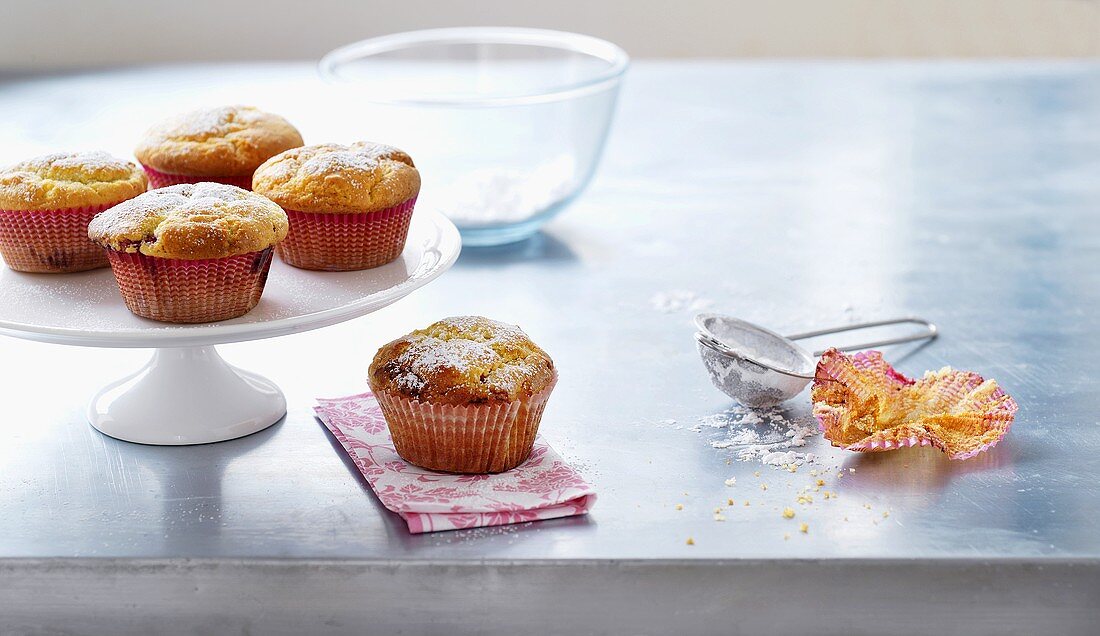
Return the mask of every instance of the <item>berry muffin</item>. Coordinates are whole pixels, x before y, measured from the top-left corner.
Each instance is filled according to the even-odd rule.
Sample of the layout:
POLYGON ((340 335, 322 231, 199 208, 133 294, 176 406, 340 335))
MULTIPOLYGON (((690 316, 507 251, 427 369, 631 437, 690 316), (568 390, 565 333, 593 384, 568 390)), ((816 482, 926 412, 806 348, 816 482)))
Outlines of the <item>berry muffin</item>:
POLYGON ((24 272, 57 273, 76 272, 108 266, 107 257, 101 248, 88 239, 87 226, 97 213, 147 191, 145 174, 134 164, 102 152, 49 154, 0 169, 0 254, 11 269, 24 272))
POLYGON ((152 189, 182 183, 215 182, 251 189, 252 174, 258 166, 275 154, 303 145, 301 134, 282 117, 245 106, 229 106, 189 112, 161 122, 146 132, 134 153, 148 174, 152 189))
POLYGON ((245 314, 258 304, 267 278, 274 246, 287 235, 287 219, 282 210, 268 199, 236 187, 213 183, 175 185, 149 192, 97 215, 88 228, 88 236, 106 250, 121 292, 129 309, 139 316, 171 323, 195 323, 225 320, 245 314))
POLYGON ((270 198, 286 210, 290 223, 288 239, 277 248, 278 255, 289 264, 303 269, 337 271, 361 270, 380 266, 395 260, 403 250, 415 202, 420 190, 420 174, 407 154, 393 147, 369 142, 360 142, 350 145, 326 144, 292 149, 270 159, 257 169, 253 181, 253 190, 270 198))
POLYGON ((531 452, 542 414, 558 376, 552 359, 519 328, 482 317, 468 316, 448 318, 389 343, 379 350, 369 368, 369 382, 387 421, 397 453, 410 463, 433 470, 460 473, 495 473, 510 470, 525 461, 531 452))

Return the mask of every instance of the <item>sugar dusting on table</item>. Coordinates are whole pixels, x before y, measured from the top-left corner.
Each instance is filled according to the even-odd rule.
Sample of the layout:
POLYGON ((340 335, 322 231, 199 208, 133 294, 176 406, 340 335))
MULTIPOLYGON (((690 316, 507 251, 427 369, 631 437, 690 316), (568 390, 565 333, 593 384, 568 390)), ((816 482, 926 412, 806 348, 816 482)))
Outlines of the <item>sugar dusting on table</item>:
POLYGON ((714 302, 690 290, 675 290, 656 292, 650 298, 650 304, 653 309, 663 313, 674 313, 682 311, 698 312, 709 308, 714 302))
POLYGON ((806 446, 808 438, 818 434, 811 416, 790 416, 778 407, 754 409, 738 405, 734 405, 724 411, 703 417, 691 430, 697 432, 712 430, 723 431, 724 437, 709 442, 712 447, 718 449, 733 449, 736 453, 736 458, 741 461, 757 461, 765 465, 780 467, 794 466, 816 462, 817 456, 813 453, 794 450, 806 446))

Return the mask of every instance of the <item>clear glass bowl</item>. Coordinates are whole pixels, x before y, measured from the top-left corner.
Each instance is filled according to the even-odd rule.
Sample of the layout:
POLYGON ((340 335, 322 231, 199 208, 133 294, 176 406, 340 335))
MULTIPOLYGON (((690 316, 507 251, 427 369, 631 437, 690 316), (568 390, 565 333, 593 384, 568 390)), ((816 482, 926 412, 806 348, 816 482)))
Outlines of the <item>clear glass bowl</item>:
POLYGON ((524 239, 564 208, 584 189, 596 169, 613 117, 619 87, 630 58, 619 46, 585 35, 537 29, 480 27, 424 30, 369 39, 332 51, 319 63, 322 76, 339 88, 344 105, 356 109, 361 130, 354 131, 360 138, 389 143, 410 152, 422 174, 423 183, 419 205, 433 206, 449 216, 460 229, 465 245, 495 245, 524 239))

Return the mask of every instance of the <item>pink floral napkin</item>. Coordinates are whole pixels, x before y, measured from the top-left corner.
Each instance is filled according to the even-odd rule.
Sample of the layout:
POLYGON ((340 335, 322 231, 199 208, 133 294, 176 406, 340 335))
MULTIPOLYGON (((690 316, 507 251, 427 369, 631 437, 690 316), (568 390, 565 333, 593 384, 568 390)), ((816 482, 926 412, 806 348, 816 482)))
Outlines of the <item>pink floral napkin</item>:
POLYGON ((371 486, 385 507, 401 516, 406 522, 411 533, 419 533, 508 524, 586 514, 594 504, 596 496, 591 486, 551 448, 541 438, 537 438, 531 456, 520 466, 508 472, 494 475, 458 475, 434 472, 408 464, 397 455, 380 408, 372 394, 366 393, 336 399, 318 399, 316 414, 342 445, 371 486))

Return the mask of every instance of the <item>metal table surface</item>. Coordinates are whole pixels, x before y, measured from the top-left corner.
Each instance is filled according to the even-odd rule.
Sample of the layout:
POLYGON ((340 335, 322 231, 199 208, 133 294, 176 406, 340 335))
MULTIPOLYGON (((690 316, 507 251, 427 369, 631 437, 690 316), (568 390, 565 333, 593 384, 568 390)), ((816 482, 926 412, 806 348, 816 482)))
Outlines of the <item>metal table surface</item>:
MULTIPOLYGON (((284 422, 246 439, 199 447, 147 447, 108 439, 83 419, 84 402, 100 384, 141 365, 142 351, 75 348, 0 338, 0 633, 142 633, 167 625, 197 633, 426 632, 446 625, 454 634, 523 628, 538 633, 926 633, 1091 633, 1100 619, 1100 406, 1097 314, 1100 310, 1100 63, 767 63, 641 62, 630 72, 601 170, 584 196, 540 235, 519 245, 465 251, 452 271, 420 292, 371 316, 316 332, 220 347, 224 356, 279 383, 291 405, 284 422), (562 374, 541 428, 546 438, 593 481, 601 497, 589 517, 412 537, 379 503, 311 412, 313 399, 361 391, 371 355, 385 341, 446 315, 480 313, 521 325, 555 357, 562 374), (1016 423, 1002 444, 970 461, 953 462, 928 447, 866 456, 830 448, 819 436, 807 444, 836 498, 796 507, 795 494, 813 481, 807 465, 795 473, 737 460, 736 450, 711 447, 723 430, 691 428, 732 404, 709 384, 692 341, 692 306, 727 312, 784 331, 915 313, 938 322, 943 335, 929 346, 888 349, 887 356, 909 375, 949 365, 995 378, 1021 403, 1016 423), (712 513, 730 497, 737 502, 718 523, 712 513), (795 505, 794 521, 779 513, 795 505)), ((307 64, 143 69, 74 76, 10 78, 0 86, 0 161, 56 149, 99 147, 127 156, 141 130, 162 114, 202 103, 253 102, 288 115, 311 141, 342 138, 322 107, 324 92, 307 64)), ((791 418, 806 417, 810 402, 806 391, 786 407, 791 418)))

